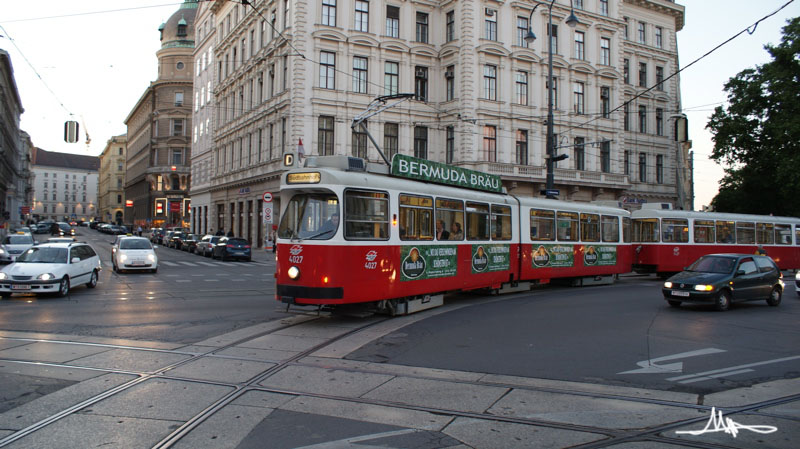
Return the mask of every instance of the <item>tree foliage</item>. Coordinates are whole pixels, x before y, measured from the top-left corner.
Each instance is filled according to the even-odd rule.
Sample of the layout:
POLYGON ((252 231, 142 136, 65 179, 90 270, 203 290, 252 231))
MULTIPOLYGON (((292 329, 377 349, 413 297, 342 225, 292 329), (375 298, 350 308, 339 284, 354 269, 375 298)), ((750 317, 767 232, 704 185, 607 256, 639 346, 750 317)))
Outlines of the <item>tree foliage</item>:
POLYGON ((776 46, 764 46, 773 58, 770 62, 741 72, 725 84, 728 101, 727 108, 717 107, 706 127, 713 133, 714 147, 711 158, 725 167, 725 175, 722 179, 719 192, 712 202, 712 206, 718 211, 769 215, 800 216, 800 99, 800 18, 792 18, 784 28, 781 43, 776 46))

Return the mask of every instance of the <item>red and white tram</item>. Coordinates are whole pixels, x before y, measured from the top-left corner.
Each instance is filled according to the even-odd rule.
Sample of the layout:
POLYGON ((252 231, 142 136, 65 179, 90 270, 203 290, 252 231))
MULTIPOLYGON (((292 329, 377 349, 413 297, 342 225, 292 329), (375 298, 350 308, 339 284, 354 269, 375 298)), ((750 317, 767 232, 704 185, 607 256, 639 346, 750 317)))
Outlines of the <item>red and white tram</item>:
POLYGON ((640 273, 656 273, 663 275, 680 271, 703 255, 717 253, 749 253, 764 252, 772 258, 782 270, 800 269, 800 218, 784 217, 658 209, 662 205, 654 203, 632 213, 634 258, 633 270, 640 273))
MULTIPOLYGON (((281 187, 282 216, 277 234, 276 300, 289 304, 327 306, 374 302, 375 307, 393 313, 408 313, 441 304, 444 292, 487 288, 502 291, 516 291, 530 288, 532 282, 545 283, 558 278, 580 279, 583 283, 610 282, 617 274, 630 272, 632 260, 630 241, 630 213, 622 209, 544 199, 528 198, 390 176, 388 166, 365 163, 362 159, 332 156, 307 158, 305 167, 284 172, 281 187)), ((411 164, 429 165, 421 170, 456 178, 463 172, 478 173, 421 160, 412 160, 411 164)))

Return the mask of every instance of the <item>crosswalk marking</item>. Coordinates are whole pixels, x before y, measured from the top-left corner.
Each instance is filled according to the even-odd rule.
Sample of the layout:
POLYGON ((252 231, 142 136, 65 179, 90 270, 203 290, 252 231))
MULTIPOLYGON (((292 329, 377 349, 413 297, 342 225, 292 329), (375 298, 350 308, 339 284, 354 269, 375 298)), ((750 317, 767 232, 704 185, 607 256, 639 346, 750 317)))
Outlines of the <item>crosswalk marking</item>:
MULTIPOLYGON (((216 261, 212 262, 204 261, 170 261, 162 260, 159 262, 163 265, 173 267, 182 266, 197 267, 200 265, 211 267, 219 267, 223 266, 228 267, 236 265, 236 262, 228 262, 216 261)), ((266 266, 269 264, 262 262, 252 261, 250 262, 239 262, 239 264, 246 265, 266 266)))
POLYGON ((161 261, 161 264, 169 266, 179 266, 176 263, 167 261, 161 261))

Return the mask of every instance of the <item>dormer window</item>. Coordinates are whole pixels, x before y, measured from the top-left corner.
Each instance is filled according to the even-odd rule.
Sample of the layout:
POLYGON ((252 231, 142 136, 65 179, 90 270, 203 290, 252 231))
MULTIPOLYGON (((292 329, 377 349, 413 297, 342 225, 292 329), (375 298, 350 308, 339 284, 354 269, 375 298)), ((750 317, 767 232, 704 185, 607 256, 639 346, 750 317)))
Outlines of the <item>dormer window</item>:
POLYGON ((177 36, 182 37, 186 37, 187 33, 187 23, 184 18, 183 15, 181 19, 178 23, 177 36))

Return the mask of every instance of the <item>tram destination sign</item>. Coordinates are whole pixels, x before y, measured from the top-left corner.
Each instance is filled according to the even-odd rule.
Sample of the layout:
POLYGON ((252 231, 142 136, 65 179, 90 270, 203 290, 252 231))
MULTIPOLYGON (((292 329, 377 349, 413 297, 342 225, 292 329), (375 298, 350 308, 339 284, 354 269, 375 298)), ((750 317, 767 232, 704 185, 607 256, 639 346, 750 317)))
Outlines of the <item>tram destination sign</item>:
POLYGON ((493 192, 502 193, 502 184, 499 176, 453 166, 400 154, 395 154, 392 160, 391 174, 395 176, 454 186, 493 192))

